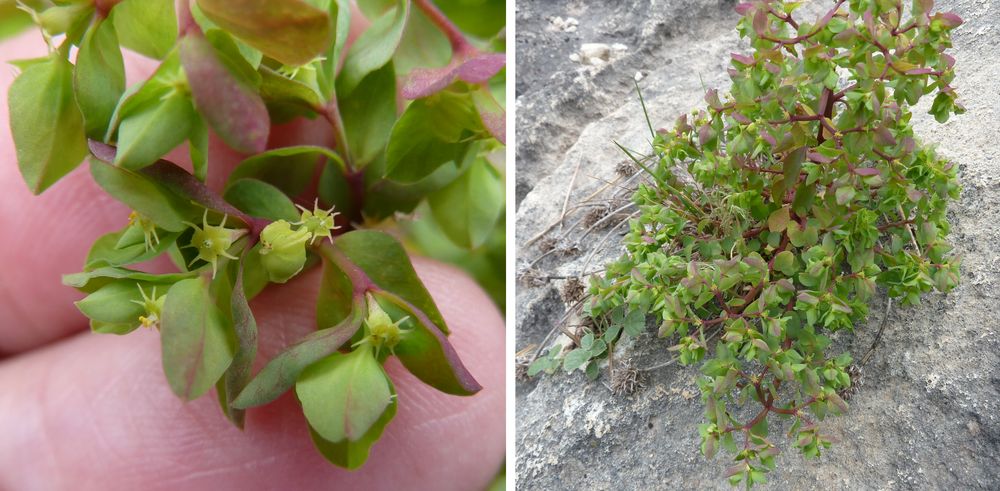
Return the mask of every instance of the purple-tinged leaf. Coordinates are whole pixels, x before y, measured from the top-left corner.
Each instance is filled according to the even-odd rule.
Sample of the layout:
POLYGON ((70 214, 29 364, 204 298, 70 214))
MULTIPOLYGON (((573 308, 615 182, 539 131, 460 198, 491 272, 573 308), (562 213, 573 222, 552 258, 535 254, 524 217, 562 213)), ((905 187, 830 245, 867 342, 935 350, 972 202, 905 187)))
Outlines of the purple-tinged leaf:
POLYGON ((703 124, 699 129, 699 145, 704 146, 714 138, 714 132, 712 128, 709 124, 703 124))
POLYGON ((776 75, 780 74, 782 70, 781 67, 770 62, 766 62, 765 65, 765 69, 771 73, 776 75))
POLYGON ((963 23, 963 21, 960 16, 952 12, 945 13, 937 13, 932 17, 932 21, 936 20, 940 21, 942 25, 948 28, 952 28, 957 27, 963 23))
POLYGON ((746 125, 750 124, 751 120, 741 113, 737 112, 734 111, 731 115, 735 120, 741 124, 746 125))
MULTIPOLYGON (((436 305, 417 275, 404 248, 394 237, 381 231, 371 230, 356 230, 337 237, 333 248, 350 262, 350 266, 360 270, 377 286, 398 295, 424 313, 438 329, 447 334, 448 328, 436 305)), ((324 254, 324 256, 336 256, 336 254, 324 254)))
POLYGON ((949 69, 953 67, 955 63, 955 58, 947 54, 943 53, 942 52, 941 57, 945 62, 948 69, 949 69))
POLYGON ((830 157, 824 155, 817 152, 809 151, 807 156, 810 161, 815 162, 821 164, 828 164, 834 161, 834 159, 830 157))
POLYGON ((743 15, 750 11, 754 4, 748 3, 740 3, 735 6, 735 10, 738 14, 743 15))
POLYGON ((777 142, 775 138, 769 133, 767 132, 763 132, 765 133, 761 134, 761 138, 773 147, 776 146, 777 142))
POLYGON ((355 302, 352 314, 337 325, 327 329, 321 329, 306 336, 274 357, 246 386, 232 402, 233 407, 244 409, 269 403, 277 398, 293 386, 301 373, 310 365, 334 353, 355 334, 360 327, 364 308, 363 302, 355 302))
POLYGON ((881 171, 877 168, 857 167, 853 169, 854 174, 866 177, 870 176, 881 175, 881 171))
POLYGON ((745 55, 737 53, 731 53, 732 59, 737 62, 747 66, 751 66, 755 64, 755 60, 753 56, 749 55, 745 55))
POLYGON ((882 125, 876 128, 874 137, 876 142, 880 145, 887 146, 894 146, 898 143, 889 129, 886 126, 882 125))
POLYGON ((498 53, 480 54, 472 58, 460 65, 458 69, 458 78, 464 81, 475 84, 484 84, 506 66, 506 55, 498 53))
MULTIPOLYGON (((225 399, 227 403, 226 413, 238 428, 243 428, 245 413, 243 408, 238 408, 234 405, 237 397, 244 389, 250 379, 253 362, 256 356, 258 334, 257 325, 249 305, 244 288, 244 261, 235 264, 237 271, 230 302, 233 322, 237 340, 237 349, 231 365, 225 375, 225 399)), ((253 248, 248 248, 244 255, 257 253, 253 248)))
POLYGON ((179 43, 180 58, 190 86, 196 107, 211 126, 228 145, 239 152, 251 154, 262 152, 266 148, 270 127, 270 120, 266 106, 257 91, 248 81, 240 80, 223 64, 211 44, 198 32, 189 31, 179 43))
POLYGON ((502 143, 506 145, 506 114, 504 109, 494 98, 488 89, 484 87, 480 90, 473 93, 473 101, 485 127, 493 137, 502 143))
POLYGON ((295 66, 310 62, 327 48, 331 40, 329 15, 324 11, 315 7, 305 0, 197 0, 198 6, 209 19, 260 51, 283 64, 295 66))
MULTIPOLYGON (((182 168, 171 162, 161 159, 146 167, 135 172, 154 181, 178 197, 201 206, 240 220, 257 232, 266 224, 245 214, 225 201, 220 196, 209 189, 206 185, 182 168)), ((95 158, 108 163, 113 162, 116 154, 116 148, 93 140, 89 140, 89 148, 95 158)))
POLYGON ((761 8, 756 10, 753 19, 753 28, 757 35, 762 37, 767 35, 768 27, 768 13, 765 9, 761 8))
POLYGON ((718 109, 723 107, 719 97, 717 89, 713 88, 706 91, 705 100, 713 109, 718 109))
POLYGON ((918 68, 909 70, 904 73, 907 75, 925 75, 929 74, 934 73, 934 69, 925 67, 923 68, 918 68))
POLYGON ((443 333, 435 327, 432 321, 421 311, 400 297, 385 291, 379 291, 374 295, 396 305, 414 319, 416 327, 405 332, 400 342, 394 349, 394 354, 411 373, 425 383, 445 393, 456 395, 473 395, 483 388, 465 367, 458 355, 443 333))
POLYGON ((408 77, 401 91, 402 96, 406 99, 415 99, 429 96, 447 87, 457 79, 473 84, 484 84, 505 66, 506 58, 504 54, 488 53, 475 55, 470 58, 462 58, 458 57, 445 67, 428 69, 419 68, 412 71, 408 77))

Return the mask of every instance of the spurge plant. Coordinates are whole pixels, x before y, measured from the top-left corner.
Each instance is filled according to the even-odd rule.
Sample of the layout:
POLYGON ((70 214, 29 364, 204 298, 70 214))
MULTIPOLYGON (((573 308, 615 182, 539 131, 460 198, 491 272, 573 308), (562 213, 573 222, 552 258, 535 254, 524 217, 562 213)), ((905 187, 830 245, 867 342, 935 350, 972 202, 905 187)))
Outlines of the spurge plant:
MULTIPOLYGON (((624 239, 625 254, 592 280, 585 311, 600 326, 580 335, 580 345, 560 359, 565 369, 585 366, 591 374, 621 335, 638 336, 650 315, 659 325, 659 335, 676 339, 677 360, 684 365, 701 364, 700 386, 707 421, 699 427, 702 454, 711 459, 720 447, 734 456, 726 476, 731 483, 762 484, 778 452, 767 426, 775 417, 792 420, 782 427, 805 457, 817 457, 833 440, 819 425, 826 416, 845 413, 849 408, 840 394, 852 385, 850 353, 832 353, 830 332, 853 329, 869 314, 869 303, 879 285, 904 305, 917 303, 922 292, 951 290, 958 282, 958 261, 950 253, 946 207, 958 194, 956 167, 914 136, 910 111, 924 96, 935 95, 929 111, 941 123, 963 110, 952 87, 954 58, 947 54, 951 31, 962 23, 954 13, 933 13, 933 0, 914 0, 911 6, 896 0, 839 0, 814 23, 795 18, 800 2, 760 0, 737 5, 739 34, 750 42, 751 54, 732 54, 730 94, 708 90, 705 108, 680 117, 673 129, 653 132, 654 166, 634 158, 650 178, 633 195, 640 212, 624 239)), ((535 361, 531 371, 552 370, 560 364, 558 348, 535 361)))

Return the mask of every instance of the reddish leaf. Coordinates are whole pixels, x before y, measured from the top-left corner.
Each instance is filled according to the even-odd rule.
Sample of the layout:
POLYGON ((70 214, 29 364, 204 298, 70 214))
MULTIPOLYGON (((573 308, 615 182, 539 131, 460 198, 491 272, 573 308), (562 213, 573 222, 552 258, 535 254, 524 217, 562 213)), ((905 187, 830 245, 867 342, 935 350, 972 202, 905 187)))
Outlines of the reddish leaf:
POLYGON ((963 23, 963 21, 957 14, 950 12, 945 13, 941 13, 935 14, 932 18, 932 20, 939 20, 945 27, 952 28, 957 27, 963 23))
POLYGON ((864 176, 872 176, 881 174, 881 170, 874 168, 864 168, 860 167, 858 168, 854 168, 853 172, 857 175, 864 176))
POLYGON ((411 72, 401 91, 402 96, 407 99, 415 99, 429 96, 445 88, 457 79, 474 84, 484 84, 505 66, 506 58, 504 54, 488 53, 475 55, 470 58, 456 57, 447 67, 428 69, 416 69, 411 72))
POLYGON ((757 9, 754 15, 753 22, 753 27, 755 31, 758 36, 764 36, 767 34, 768 22, 768 12, 764 9, 757 9))
POLYGON ((408 330, 394 350, 394 354, 411 373, 425 383, 445 393, 456 395, 473 395, 483 388, 465 367, 457 353, 444 335, 424 313, 398 296, 383 291, 375 295, 395 304, 414 318, 416 327, 412 330, 408 330))
POLYGON ((753 56, 748 55, 744 55, 736 53, 730 53, 733 60, 740 63, 744 65, 751 66, 755 64, 755 60, 753 56))
POLYGON ((735 6, 735 10, 738 14, 743 15, 744 15, 750 10, 753 5, 750 3, 740 3, 735 6))
POLYGON ((718 90, 713 88, 707 91, 705 97, 705 101, 714 109, 718 109, 722 107, 722 104, 719 98, 718 94, 718 90))
POLYGON ((494 98, 487 88, 483 88, 473 94, 473 101, 485 127, 493 137, 502 143, 506 145, 506 115, 505 111, 494 98))
POLYGON ((200 33, 190 32, 180 41, 180 58, 188 79, 196 106, 211 126, 230 147, 244 153, 260 153, 266 148, 270 125, 270 121, 266 106, 255 89, 237 78, 220 60, 212 47, 200 33))
POLYGON ((284 0, 280 1, 258 0, 198 0, 198 6, 209 19, 265 54, 286 65, 302 65, 311 61, 328 47, 330 37, 330 22, 328 13, 313 6, 303 0, 284 0))
POLYGON ((875 129, 875 139, 878 144, 885 146, 894 146, 898 143, 888 128, 884 126, 880 126, 875 129))
POLYGON ((906 75, 924 75, 934 73, 933 69, 924 67, 926 68, 922 68, 912 69, 905 72, 906 75))
POLYGON ((822 164, 828 164, 835 160, 831 158, 816 152, 808 152, 807 156, 811 161, 822 164))
POLYGON ((505 54, 492 53, 477 56, 470 59, 461 65, 458 70, 458 77, 462 80, 470 83, 479 84, 483 84, 505 67, 506 59, 505 54))

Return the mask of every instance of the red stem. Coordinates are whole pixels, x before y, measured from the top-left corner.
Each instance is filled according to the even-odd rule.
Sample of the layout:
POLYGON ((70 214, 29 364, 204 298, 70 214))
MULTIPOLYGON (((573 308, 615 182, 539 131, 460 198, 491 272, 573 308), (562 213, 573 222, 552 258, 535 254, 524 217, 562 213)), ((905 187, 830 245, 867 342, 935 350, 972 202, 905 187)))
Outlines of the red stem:
POLYGON ((444 13, 439 10, 430 0, 413 0, 413 4, 417 6, 447 37, 452 47, 454 54, 470 54, 476 52, 475 48, 471 45, 465 36, 444 13))

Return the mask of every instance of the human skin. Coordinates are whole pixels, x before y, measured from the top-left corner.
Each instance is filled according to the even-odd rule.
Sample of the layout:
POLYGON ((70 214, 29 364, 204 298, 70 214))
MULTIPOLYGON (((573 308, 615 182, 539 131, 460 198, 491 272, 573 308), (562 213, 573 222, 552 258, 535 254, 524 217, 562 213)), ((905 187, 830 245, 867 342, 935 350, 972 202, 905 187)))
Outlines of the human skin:
MULTIPOLYGON (((32 196, 19 173, 9 127, 7 91, 16 74, 8 60, 43 56, 47 50, 37 31, 0 43, 0 298, 0 489, 22 490, 211 489, 483 489, 500 468, 504 457, 504 326, 500 312, 473 280, 453 267, 414 256, 413 263, 452 331, 449 339, 468 368, 484 388, 473 397, 448 396, 418 381, 393 358, 385 366, 398 391, 399 410, 362 468, 352 472, 330 465, 313 447, 304 418, 291 392, 268 405, 248 410, 245 430, 240 431, 225 420, 213 393, 188 403, 174 396, 163 374, 158 331, 143 329, 122 337, 89 333, 87 319, 71 304, 83 295, 61 284, 60 275, 79 271, 95 238, 126 225, 129 210, 95 186, 84 164, 40 196, 32 196)), ((261 334, 256 370, 288 344, 315 329, 314 313, 320 274, 314 268, 284 285, 269 287, 251 302, 261 334)), ((299 121, 273 129, 270 146, 297 144, 328 144, 329 128, 310 121, 299 121)), ((208 185, 219 190, 228 171, 242 159, 212 136, 208 185)), ((157 66, 155 61, 125 55, 129 85, 141 80, 157 66)), ((183 147, 166 157, 186 166, 183 147)), ((149 266, 155 269, 167 267, 161 262, 149 266)))

